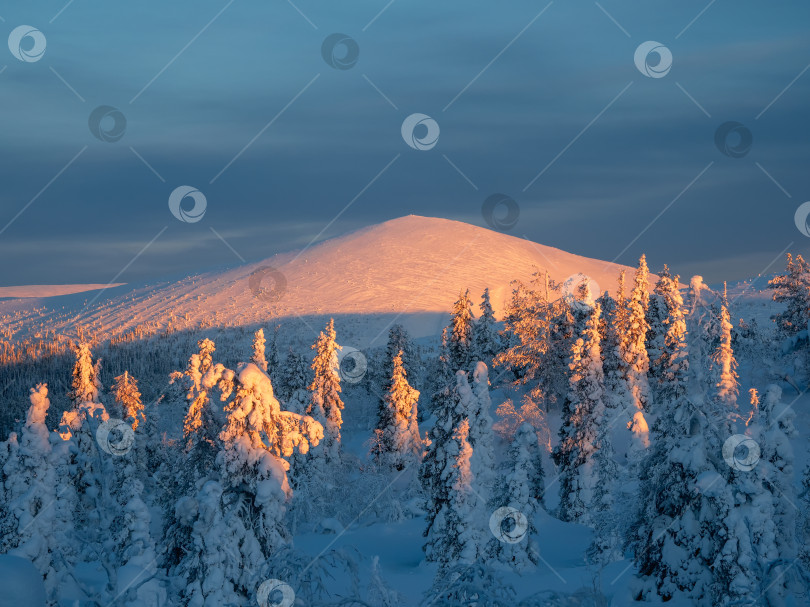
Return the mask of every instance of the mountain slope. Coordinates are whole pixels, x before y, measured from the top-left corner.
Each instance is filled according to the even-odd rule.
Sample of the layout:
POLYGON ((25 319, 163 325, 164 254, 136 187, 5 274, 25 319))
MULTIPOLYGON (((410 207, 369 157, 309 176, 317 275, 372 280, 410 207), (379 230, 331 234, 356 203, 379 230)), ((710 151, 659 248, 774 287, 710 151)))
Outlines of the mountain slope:
POLYGON ((397 316, 417 336, 438 332, 459 292, 468 287, 476 304, 484 288, 489 287, 496 314, 500 317, 511 294, 511 280, 528 281, 535 270, 545 267, 554 280, 562 281, 577 273, 585 273, 604 290, 613 290, 621 266, 579 256, 523 239, 456 221, 408 215, 326 241, 300 252, 287 253, 224 271, 201 274, 172 283, 111 289, 89 306, 73 297, 41 300, 0 302, 0 314, 16 313, 3 319, 15 329, 31 328, 31 320, 64 333, 79 325, 93 325, 107 335, 117 333, 145 323, 164 328, 173 315, 175 327, 195 326, 202 322, 217 325, 250 325, 283 318, 338 315, 384 315, 389 321, 397 316), (282 274, 287 286, 276 296, 257 296, 259 286, 269 292, 279 285, 268 275, 261 283, 254 273, 270 266, 282 274), (37 305, 61 310, 38 308, 35 314, 25 312, 37 305))

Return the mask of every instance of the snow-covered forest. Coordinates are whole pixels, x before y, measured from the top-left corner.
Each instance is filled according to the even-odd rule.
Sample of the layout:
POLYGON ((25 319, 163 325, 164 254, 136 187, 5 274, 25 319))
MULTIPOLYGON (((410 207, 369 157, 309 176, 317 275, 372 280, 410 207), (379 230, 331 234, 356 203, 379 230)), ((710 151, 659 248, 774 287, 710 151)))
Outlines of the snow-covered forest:
POLYGON ((634 272, 619 272, 607 291, 592 292, 594 282, 581 273, 562 283, 540 269, 527 281, 515 280, 503 318, 496 318, 489 290, 459 292, 440 335, 414 338, 396 321, 387 326, 387 345, 361 350, 344 343, 340 334, 363 320, 328 319, 312 344, 273 319, 247 327, 211 322, 191 328, 141 326, 110 339, 85 326, 70 338, 49 329, 18 339, 8 330, 0 343, 0 557, 3 587, 24 589, 21 605, 359 606, 422 606, 735 605, 810 605, 810 472, 807 441, 810 368, 810 265, 800 256, 788 256, 784 270, 753 285, 711 289, 698 275, 685 284, 665 266, 653 277, 642 255, 634 272))

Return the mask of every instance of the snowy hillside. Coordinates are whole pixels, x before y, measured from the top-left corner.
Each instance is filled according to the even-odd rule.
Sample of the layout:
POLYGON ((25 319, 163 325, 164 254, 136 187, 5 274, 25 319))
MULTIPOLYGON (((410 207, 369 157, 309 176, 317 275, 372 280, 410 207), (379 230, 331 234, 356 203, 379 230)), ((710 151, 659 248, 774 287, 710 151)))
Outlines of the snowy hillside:
POLYGON ((224 271, 201 274, 170 283, 112 288, 98 294, 0 302, 0 315, 6 328, 24 337, 33 329, 47 328, 66 333, 78 325, 92 325, 101 334, 116 334, 147 323, 164 329, 171 321, 179 328, 198 326, 203 321, 229 326, 254 325, 275 318, 351 315, 386 315, 386 319, 366 322, 367 338, 372 339, 395 317, 416 337, 438 334, 447 312, 460 291, 467 288, 477 297, 488 286, 496 316, 500 318, 511 293, 510 282, 516 279, 527 281, 537 269, 547 270, 551 279, 561 282, 578 273, 587 275, 603 290, 614 291, 618 273, 624 266, 587 258, 505 234, 456 221, 410 215, 314 245, 306 250, 287 253, 224 271), (260 287, 273 293, 266 298, 256 297, 251 275, 268 267, 280 271, 286 284, 280 289, 270 273, 260 282, 260 287))

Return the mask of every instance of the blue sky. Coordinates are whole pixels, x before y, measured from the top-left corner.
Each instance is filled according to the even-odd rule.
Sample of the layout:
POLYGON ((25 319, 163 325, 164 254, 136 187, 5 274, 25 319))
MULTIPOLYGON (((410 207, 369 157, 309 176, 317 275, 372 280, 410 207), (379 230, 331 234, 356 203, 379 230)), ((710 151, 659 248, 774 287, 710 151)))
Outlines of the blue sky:
POLYGON ((645 251, 654 271, 666 263, 685 276, 701 272, 711 282, 758 275, 784 250, 808 254, 808 241, 793 225, 794 210, 810 197, 810 69, 810 6, 805 3, 632 1, 436 2, 406 0, 350 2, 214 0, 120 3, 58 0, 0 6, 0 30, 6 38, 19 24, 38 28, 47 38, 46 52, 38 62, 19 62, 3 44, 0 54, 0 134, 4 159, 0 166, 0 285, 110 281, 126 266, 118 281, 151 280, 239 262, 214 231, 249 261, 408 213, 451 218, 486 226, 480 207, 489 194, 504 193, 517 200, 522 215, 509 233, 579 254, 631 264, 645 251), (399 133, 404 118, 416 112, 430 115, 441 126, 438 144, 429 151, 411 150, 399 133), (169 193, 182 184, 197 187, 208 200, 205 216, 197 223, 181 223, 168 211, 169 193), (634 49, 647 40, 659 41, 673 53, 673 67, 664 78, 646 78, 633 63, 634 49), (96 140, 87 125, 90 114, 100 104, 117 108, 126 117, 126 133, 113 144, 96 140), (725 157, 714 144, 715 130, 726 121, 738 121, 753 134, 753 146, 743 158, 725 157), (321 56, 321 42, 336 31, 355 39, 360 51, 356 66, 334 70, 321 56))

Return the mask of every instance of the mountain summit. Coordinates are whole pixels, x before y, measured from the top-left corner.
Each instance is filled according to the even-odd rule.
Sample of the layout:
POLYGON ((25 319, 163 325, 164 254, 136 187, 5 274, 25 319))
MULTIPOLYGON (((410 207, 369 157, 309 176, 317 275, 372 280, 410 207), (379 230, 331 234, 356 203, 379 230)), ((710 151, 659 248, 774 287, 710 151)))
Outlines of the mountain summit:
MULTIPOLYGON (((548 269, 551 278, 560 282, 581 272, 597 282, 602 291, 615 289, 617 275, 624 266, 583 257, 523 239, 453 220, 409 215, 318 243, 307 249, 283 254, 228 270, 198 274, 176 282, 140 287, 119 287, 88 306, 77 306, 75 296, 68 302, 55 298, 32 300, 30 307, 64 305, 62 311, 43 312, 41 308, 29 317, 61 332, 78 324, 93 325, 104 333, 116 333, 144 323, 163 328, 175 316, 174 324, 193 326, 201 322, 216 324, 249 325, 292 317, 363 315, 398 316, 418 336, 437 332, 460 291, 469 288, 476 303, 485 287, 489 287, 495 314, 500 318, 513 290, 509 282, 517 279, 528 281, 537 269, 548 269)), ((18 327, 26 325, 19 300, 0 304, 0 314, 14 308, 18 327)))

